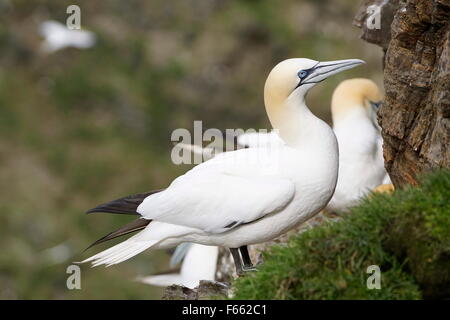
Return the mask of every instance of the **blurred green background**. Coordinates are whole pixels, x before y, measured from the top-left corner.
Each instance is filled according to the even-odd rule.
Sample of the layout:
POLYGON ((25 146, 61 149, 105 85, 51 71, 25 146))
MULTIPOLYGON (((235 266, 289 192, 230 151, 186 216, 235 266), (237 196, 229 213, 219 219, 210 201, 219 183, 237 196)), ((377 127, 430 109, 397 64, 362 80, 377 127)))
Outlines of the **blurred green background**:
POLYGON ((135 277, 168 269, 168 252, 146 252, 125 263, 110 268, 82 266, 82 290, 66 289, 66 266, 109 246, 105 245, 81 255, 82 250, 93 241, 128 221, 131 217, 105 214, 86 216, 84 212, 100 203, 130 194, 167 186, 177 176, 190 167, 173 165, 170 158, 171 145, 170 134, 177 127, 193 131, 193 120, 203 120, 203 128, 269 128, 263 105, 262 90, 266 75, 276 63, 289 57, 305 57, 321 60, 360 58, 367 61, 367 65, 337 75, 318 86, 309 94, 308 104, 314 112, 326 121, 330 120, 329 103, 332 91, 342 79, 358 76, 371 78, 381 84, 381 50, 360 40, 358 29, 351 25, 360 0, 296 0, 276 1, 184 0, 122 0, 87 1, 0 0, 0 299, 117 299, 121 298, 156 299, 161 297, 162 290, 132 281, 135 277), (67 21, 66 7, 74 3, 81 7, 81 26, 97 34, 96 46, 87 50, 70 48, 49 54, 40 50, 42 39, 38 31, 40 23, 46 20, 67 21))

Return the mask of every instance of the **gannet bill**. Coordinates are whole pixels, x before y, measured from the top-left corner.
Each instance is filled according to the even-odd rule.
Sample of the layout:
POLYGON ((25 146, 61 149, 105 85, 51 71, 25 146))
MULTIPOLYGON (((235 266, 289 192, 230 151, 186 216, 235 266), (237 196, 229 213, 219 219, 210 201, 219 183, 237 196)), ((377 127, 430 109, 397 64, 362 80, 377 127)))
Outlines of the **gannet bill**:
POLYGON ((193 243, 195 244, 188 244, 187 250, 179 273, 168 273, 149 276, 138 278, 138 281, 151 285, 162 286, 167 286, 175 284, 184 286, 189 288, 193 288, 199 285, 200 280, 214 280, 216 271, 219 248, 215 246, 207 246, 193 243))
POLYGON ((338 145, 332 129, 309 110, 305 102, 306 93, 318 83, 335 74, 364 63, 357 59, 322 62, 301 58, 281 61, 269 74, 264 87, 264 100, 267 114, 274 129, 278 130, 280 137, 286 144, 276 147, 277 160, 275 164, 271 155, 260 152, 259 148, 248 148, 220 154, 213 158, 200 164, 176 179, 165 189, 147 196, 141 195, 123 198, 90 210, 91 212, 108 210, 141 215, 136 221, 103 239, 109 239, 136 230, 142 230, 128 239, 83 261, 92 262, 93 266, 105 265, 110 266, 124 261, 149 248, 156 249, 173 247, 185 242, 230 248, 238 273, 254 269, 247 252, 247 245, 271 240, 304 222, 323 209, 331 198, 336 187, 338 170, 338 145), (133 199, 132 204, 126 199, 133 199))
POLYGON ((41 47, 45 51, 51 53, 68 47, 72 47, 80 49, 85 49, 93 47, 96 41, 96 37, 94 33, 86 30, 71 30, 65 25, 59 22, 50 20, 43 22, 40 26, 39 31, 44 40, 41 47))

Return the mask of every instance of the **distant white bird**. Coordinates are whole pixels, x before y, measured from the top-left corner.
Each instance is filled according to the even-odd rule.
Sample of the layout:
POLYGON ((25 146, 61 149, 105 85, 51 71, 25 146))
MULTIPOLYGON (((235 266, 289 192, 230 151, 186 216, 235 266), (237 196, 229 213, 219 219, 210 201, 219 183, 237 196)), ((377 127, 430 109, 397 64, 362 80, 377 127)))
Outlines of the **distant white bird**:
POLYGON ((55 21, 46 21, 41 24, 39 30, 42 37, 44 37, 44 40, 41 46, 44 51, 49 53, 53 52, 69 47, 84 49, 90 48, 94 46, 96 41, 96 37, 94 33, 89 31, 83 30, 71 30, 65 25, 59 22, 55 21))
POLYGON ((208 246, 197 244, 186 244, 188 247, 179 273, 173 273, 161 274, 138 278, 138 281, 148 284, 158 286, 181 285, 189 288, 193 288, 199 285, 200 280, 215 280, 215 277, 219 248, 215 246, 208 246))
POLYGON ((320 62, 308 59, 288 59, 278 64, 270 73, 265 83, 264 98, 267 113, 272 125, 286 144, 273 149, 277 162, 261 148, 249 148, 220 154, 212 159, 200 164, 173 181, 169 187, 162 191, 125 197, 92 209, 87 212, 108 212, 140 214, 140 218, 94 243, 99 243, 133 231, 143 230, 125 241, 83 261, 92 262, 93 266, 104 265, 110 266, 126 260, 149 248, 155 249, 172 247, 184 242, 188 242, 230 248, 238 273, 254 269, 247 251, 247 245, 268 241, 277 237, 309 219, 324 208, 333 195, 337 180, 338 166, 338 148, 336 138, 330 127, 312 113, 305 104, 305 96, 310 89, 333 74, 355 67, 364 62, 356 59, 325 62, 320 62))

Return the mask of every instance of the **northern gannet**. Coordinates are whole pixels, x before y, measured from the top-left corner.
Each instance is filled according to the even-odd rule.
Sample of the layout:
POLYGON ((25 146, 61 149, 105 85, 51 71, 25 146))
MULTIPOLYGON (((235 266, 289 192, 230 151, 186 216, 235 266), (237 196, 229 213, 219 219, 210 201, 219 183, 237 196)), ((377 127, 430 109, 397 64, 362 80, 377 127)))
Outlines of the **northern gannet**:
POLYGON ((96 41, 95 33, 89 31, 83 30, 71 30, 66 26, 59 22, 50 20, 43 22, 40 26, 39 31, 44 40, 41 47, 44 51, 49 53, 57 51, 68 47, 72 47, 81 49, 85 49, 93 47, 96 41))
POLYGON ((345 211, 358 203, 360 199, 367 195, 378 186, 389 181, 384 165, 381 130, 377 122, 377 111, 382 99, 381 93, 377 85, 370 79, 356 78, 342 81, 333 93, 331 107, 332 111, 333 127, 339 146, 339 177, 334 196, 328 205, 329 209, 333 211, 345 211))
MULTIPOLYGON (((333 128, 337 137, 339 148, 339 170, 338 181, 335 193, 327 208, 331 210, 344 211, 357 203, 360 198, 367 195, 371 192, 392 192, 394 189, 385 170, 382 148, 381 128, 377 125, 376 113, 381 100, 381 93, 376 84, 372 80, 356 78, 343 81, 335 90, 333 94, 331 111, 333 119, 333 128)), ((253 148, 275 146, 284 143, 275 130, 268 133, 252 132, 239 135, 237 141, 240 146, 253 148)), ((213 151, 199 146, 183 145, 186 150, 205 155, 211 155, 213 151)), ((184 252, 179 249, 180 254, 184 252)))
POLYGON ((238 273, 254 269, 247 251, 247 245, 264 242, 273 239, 306 221, 324 208, 333 195, 337 183, 338 165, 338 145, 332 129, 309 110, 305 103, 305 97, 308 91, 318 83, 339 72, 355 67, 364 61, 356 59, 322 62, 301 58, 284 60, 274 67, 267 78, 264 89, 264 100, 267 114, 272 125, 286 144, 278 146, 275 151, 278 160, 273 164, 273 158, 257 148, 251 148, 222 153, 211 159, 198 165, 172 182, 167 189, 125 197, 96 207, 87 212, 106 212, 138 214, 138 219, 98 240, 95 244, 135 231, 141 231, 124 241, 81 262, 92 262, 93 266, 104 265, 110 266, 124 261, 149 248, 156 249, 173 247, 185 242, 230 248, 238 273))
MULTIPOLYGON (((377 122, 377 111, 382 99, 381 92, 375 83, 368 79, 356 78, 342 81, 333 92, 331 107, 333 123, 333 130, 337 138, 339 146, 339 168, 338 181, 335 192, 327 208, 333 211, 345 211, 357 204, 359 200, 379 185, 383 184, 390 185, 391 181, 384 167, 381 130, 377 122)), ((283 143, 276 132, 272 131, 268 134, 254 133, 244 134, 238 137, 238 144, 247 147, 267 147, 271 144, 283 143)))

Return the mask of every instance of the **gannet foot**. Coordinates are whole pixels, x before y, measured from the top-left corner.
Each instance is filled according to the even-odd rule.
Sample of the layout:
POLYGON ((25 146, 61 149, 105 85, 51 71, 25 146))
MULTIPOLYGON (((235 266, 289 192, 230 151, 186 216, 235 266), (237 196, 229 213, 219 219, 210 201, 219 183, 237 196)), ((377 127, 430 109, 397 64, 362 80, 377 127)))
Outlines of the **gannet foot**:
POLYGON ((245 265, 240 268, 236 270, 238 276, 242 276, 250 272, 254 272, 258 271, 258 266, 249 265, 245 265))
POLYGON ((250 266, 243 266, 242 271, 245 272, 253 272, 258 271, 258 266, 253 266, 254 265, 250 266))
POLYGON ((247 246, 242 246, 238 248, 230 248, 231 253, 233 257, 234 263, 235 261, 236 272, 238 276, 241 276, 248 272, 253 272, 258 271, 258 268, 260 264, 254 265, 253 264, 250 258, 248 251, 247 246), (242 255, 242 260, 241 258, 242 255))

